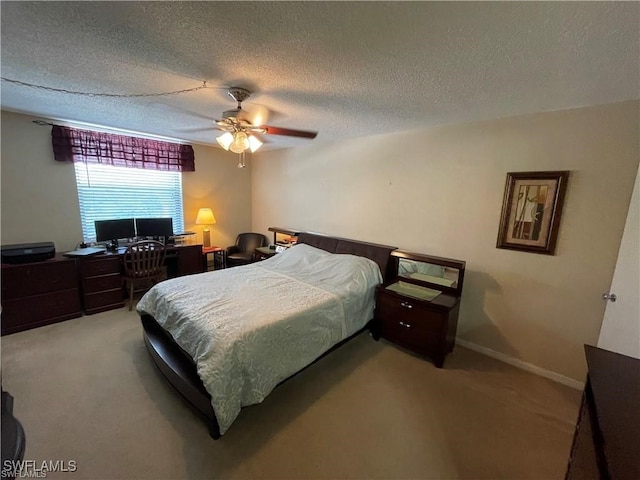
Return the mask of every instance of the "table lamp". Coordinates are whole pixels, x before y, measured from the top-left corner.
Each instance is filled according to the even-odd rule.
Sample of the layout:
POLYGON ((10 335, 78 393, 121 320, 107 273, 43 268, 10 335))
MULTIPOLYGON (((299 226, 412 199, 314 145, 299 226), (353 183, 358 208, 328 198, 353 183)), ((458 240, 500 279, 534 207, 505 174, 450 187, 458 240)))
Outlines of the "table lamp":
POLYGON ((197 215, 196 222, 194 222, 198 225, 205 225, 203 232, 203 247, 210 247, 210 231, 208 226, 216 223, 216 220, 212 211, 211 208, 200 208, 197 215))

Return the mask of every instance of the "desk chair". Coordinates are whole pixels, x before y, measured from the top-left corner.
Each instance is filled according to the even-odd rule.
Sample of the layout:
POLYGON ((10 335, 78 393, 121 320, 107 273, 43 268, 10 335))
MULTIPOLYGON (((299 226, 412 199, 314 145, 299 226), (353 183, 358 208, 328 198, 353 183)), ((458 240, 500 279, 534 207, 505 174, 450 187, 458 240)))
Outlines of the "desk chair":
POLYGON ((253 256, 256 248, 266 246, 267 240, 263 234, 257 233, 242 233, 237 236, 236 244, 227 248, 226 263, 228 267, 243 265, 248 264, 253 262, 253 256))
POLYGON ((146 240, 133 243, 128 246, 124 255, 124 273, 125 285, 129 293, 129 310, 132 310, 134 291, 146 290, 160 281, 164 275, 164 267, 165 247, 161 242, 150 240, 146 240))

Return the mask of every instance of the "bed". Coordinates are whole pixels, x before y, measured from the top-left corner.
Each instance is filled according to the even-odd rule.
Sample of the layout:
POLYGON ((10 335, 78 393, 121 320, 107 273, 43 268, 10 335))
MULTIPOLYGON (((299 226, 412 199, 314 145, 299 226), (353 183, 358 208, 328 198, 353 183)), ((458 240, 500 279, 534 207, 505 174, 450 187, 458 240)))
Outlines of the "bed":
POLYGON ((143 337, 149 353, 162 374, 205 419, 212 437, 218 438, 225 433, 244 406, 259 403, 278 385, 366 329, 373 316, 375 286, 382 282, 393 268, 391 254, 393 247, 311 233, 301 233, 297 245, 267 260, 249 265, 168 280, 155 286, 142 297, 137 307, 143 326, 143 337))

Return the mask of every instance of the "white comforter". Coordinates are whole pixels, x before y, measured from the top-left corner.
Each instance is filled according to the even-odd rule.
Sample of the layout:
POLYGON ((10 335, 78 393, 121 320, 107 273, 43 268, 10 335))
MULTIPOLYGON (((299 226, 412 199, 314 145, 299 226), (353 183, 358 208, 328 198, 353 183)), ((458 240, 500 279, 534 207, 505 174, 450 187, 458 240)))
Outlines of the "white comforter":
POLYGON ((267 260, 245 266, 167 280, 155 286, 143 296, 137 306, 138 313, 148 313, 173 336, 175 340, 195 361, 198 373, 211 397, 221 435, 226 431, 244 406, 261 402, 278 383, 305 367, 331 347, 364 326, 373 316, 375 286, 383 280, 376 262, 352 255, 332 254, 301 243, 267 260))

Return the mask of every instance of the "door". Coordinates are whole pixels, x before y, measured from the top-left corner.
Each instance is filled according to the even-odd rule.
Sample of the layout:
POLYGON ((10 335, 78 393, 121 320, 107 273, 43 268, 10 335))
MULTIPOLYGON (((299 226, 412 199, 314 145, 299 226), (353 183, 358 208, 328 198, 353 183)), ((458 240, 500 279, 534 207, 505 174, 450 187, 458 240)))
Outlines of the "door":
POLYGON ((637 175, 612 282, 609 294, 617 295, 615 301, 608 300, 598 343, 598 347, 640 359, 640 209, 640 194, 639 190, 640 168, 637 175))

